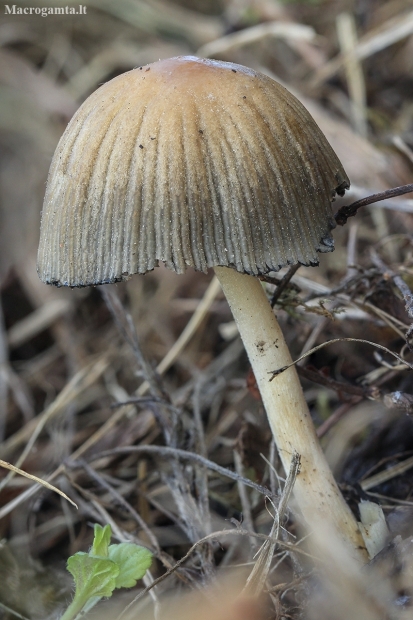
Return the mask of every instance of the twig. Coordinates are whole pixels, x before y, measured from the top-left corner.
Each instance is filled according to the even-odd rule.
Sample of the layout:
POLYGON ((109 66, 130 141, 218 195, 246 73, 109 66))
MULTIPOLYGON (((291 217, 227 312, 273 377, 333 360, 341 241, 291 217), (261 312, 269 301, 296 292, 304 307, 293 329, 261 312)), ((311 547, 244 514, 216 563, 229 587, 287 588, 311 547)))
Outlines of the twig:
POLYGON ((413 164, 413 151, 398 134, 392 137, 392 142, 396 148, 398 148, 413 164))
POLYGON ((413 467, 413 456, 404 461, 400 462, 393 466, 360 482, 360 485, 364 492, 366 491, 392 479, 393 478, 404 473, 413 467))
POLYGON ((413 507, 413 502, 411 501, 402 500, 392 497, 387 496, 379 493, 369 491, 365 491, 367 495, 373 497, 392 503, 403 506, 408 506, 413 507))
MULTIPOLYGON (((318 338, 324 329, 329 319, 324 316, 318 318, 316 323, 310 334, 304 344, 301 350, 300 355, 302 355, 312 348, 316 343, 318 338)), ((302 367, 302 363, 301 362, 297 364, 297 368, 302 367)), ((304 360, 301 361, 304 362, 304 360)))
MULTIPOLYGON (((76 460, 81 456, 91 447, 96 443, 127 414, 128 411, 132 411, 130 407, 123 407, 114 413, 104 425, 100 428, 70 455, 70 458, 76 460)), ((22 503, 34 495, 42 486, 35 484, 13 499, 0 509, 0 520, 22 503)), ((60 464, 48 477, 46 481, 50 482, 64 472, 64 465, 60 464)))
POLYGON ((333 76, 339 70, 349 57, 354 57, 360 60, 363 60, 408 36, 413 32, 413 11, 396 18, 392 18, 378 27, 366 33, 358 42, 356 48, 347 54, 341 54, 324 64, 321 68, 311 80, 310 85, 313 88, 318 88, 324 82, 333 76))
MULTIPOLYGON (((175 458, 172 462, 173 475, 166 481, 172 492, 188 537, 192 542, 210 530, 209 505, 206 472, 195 472, 198 489, 198 500, 190 493, 185 475, 178 461, 175 458)), ((170 399, 163 389, 159 376, 147 361, 141 349, 137 334, 131 316, 124 308, 114 290, 107 287, 103 289, 102 294, 124 339, 131 345, 150 390, 151 394, 157 398, 169 403, 170 399)), ((154 413, 161 424, 165 440, 168 445, 174 448, 177 443, 178 418, 173 410, 170 419, 155 410, 154 413)), ((204 299, 202 305, 185 337, 189 338, 193 331, 194 326, 198 327, 206 312, 219 290, 219 283, 215 280, 208 289, 208 295, 204 299)), ((210 550, 206 551, 207 557, 200 558, 204 571, 212 570, 210 550)), ((201 449, 203 444, 203 434, 200 416, 197 417, 195 408, 196 425, 201 449)), ((143 393, 142 385, 139 393, 143 393)))
MULTIPOLYGON (((240 479, 237 483, 238 488, 238 492, 241 504, 242 512, 242 520, 243 522, 249 530, 254 531, 254 527, 251 507, 251 503, 250 501, 244 485, 242 482, 243 474, 243 466, 241 457, 238 451, 234 449, 233 453, 234 463, 237 473, 240 477, 240 479)), ((254 545, 255 541, 251 539, 251 544, 254 545)))
POLYGON ((345 225, 349 217, 355 216, 359 208, 390 198, 408 193, 413 192, 413 184, 409 184, 394 188, 375 194, 368 196, 349 205, 342 206, 334 216, 337 223, 342 226, 345 225))
POLYGON ((310 355, 320 349, 330 344, 338 342, 361 342, 372 346, 385 351, 397 359, 404 365, 413 370, 413 364, 406 361, 402 357, 385 347, 376 343, 362 339, 344 337, 346 338, 338 338, 327 341, 311 349, 290 364, 287 365, 279 369, 272 371, 267 372, 273 376, 268 380, 271 381, 277 376, 289 368, 293 366, 306 357, 310 355))
POLYGON ((128 446, 116 448, 92 455, 88 460, 95 460, 109 456, 133 453, 154 454, 164 458, 172 457, 179 459, 194 461, 216 472, 225 477, 238 481, 269 497, 273 497, 271 491, 265 487, 255 483, 248 479, 240 476, 235 472, 220 466, 212 461, 198 454, 175 448, 162 446, 146 445, 141 445, 137 446, 128 446))
POLYGON ((16 611, 12 609, 6 605, 4 603, 0 602, 0 609, 2 609, 13 616, 21 620, 29 620, 27 617, 22 615, 16 611))
POLYGON ((359 482, 365 480, 373 475, 373 472, 375 472, 390 462, 395 460, 399 462, 405 457, 412 455, 412 450, 408 450, 410 451, 405 451, 399 452, 383 457, 378 461, 374 463, 371 467, 364 472, 359 482))
MULTIPOLYGON (((192 400, 193 406, 193 411, 194 425, 196 436, 195 446, 198 453, 205 458, 207 454, 206 444, 201 412, 201 401, 200 396, 204 381, 201 374, 194 387, 192 400)), ((196 493, 200 510, 206 533, 211 532, 211 516, 209 506, 208 481, 207 469, 203 464, 196 472, 195 478, 196 488, 196 493)))
POLYGON ((49 300, 26 317, 15 324, 10 329, 7 334, 8 340, 8 344, 10 349, 18 347, 38 334, 47 328, 60 317, 68 313, 72 307, 72 303, 66 298, 58 298, 49 300))
POLYGON ((165 408, 170 410, 176 414, 180 414, 181 410, 177 407, 170 403, 166 403, 163 399, 152 396, 146 397, 140 397, 128 398, 128 399, 113 403, 110 405, 110 409, 116 409, 128 405, 134 405, 146 407, 151 405, 160 404, 165 408))
MULTIPOLYGON (((6 362, 6 363, 2 365, 0 363, 0 372, 3 376, 5 381, 16 404, 22 412, 25 423, 30 422, 35 416, 34 400, 29 387, 24 380, 21 375, 14 370, 11 364, 6 362)), ((6 411, 6 406, 0 410, 1 411, 6 411)))
POLYGON ((277 283, 277 287, 271 299, 271 307, 274 307, 278 300, 290 281, 297 271, 301 266, 299 263, 290 267, 284 276, 277 283))
POLYGON ((280 478, 278 474, 275 466, 275 462, 277 458, 277 452, 276 445, 274 439, 272 439, 270 445, 269 458, 267 459, 264 455, 260 454, 267 464, 269 468, 270 484, 271 490, 274 496, 277 494, 281 494, 281 489, 280 478))
POLYGON ((405 340, 406 336, 402 329, 406 329, 409 327, 394 316, 389 314, 380 308, 371 303, 367 301, 361 302, 354 300, 354 304, 361 307, 368 308, 371 314, 375 314, 381 320, 386 324, 401 338, 405 340))
POLYGON ((253 596, 258 596, 263 590, 270 568, 276 546, 282 519, 287 508, 289 499, 291 495, 296 478, 299 472, 300 464, 300 454, 294 453, 292 458, 290 467, 283 491, 274 518, 270 533, 270 539, 263 544, 260 554, 247 581, 242 593, 253 596))
POLYGON ((309 572, 304 574, 290 582, 278 584, 268 589, 269 593, 279 592, 283 592, 291 589, 299 585, 305 580, 312 576, 314 573, 314 569, 309 572))
POLYGON ((0 466, 10 471, 20 475, 40 484, 50 490, 59 494, 60 495, 78 509, 78 507, 75 502, 70 499, 66 494, 59 489, 38 477, 30 474, 13 465, 2 460, 0 460, 0 466))
MULTIPOLYGON (((372 203, 373 210, 374 208, 407 213, 413 213, 413 199, 396 197, 397 198, 391 198, 384 200, 376 204, 372 203)), ((374 188, 363 186, 353 185, 346 193, 346 198, 347 202, 353 202, 371 194, 374 188)), ((338 203, 340 206, 344 201, 344 199, 340 199, 338 203)), ((382 238, 381 242, 385 241, 382 238)))
MULTIPOLYGON (((204 320, 210 310, 211 306, 221 289, 218 279, 214 276, 209 285, 192 316, 178 338, 158 365, 155 370, 159 375, 163 375, 171 366, 178 357, 204 320)), ((142 397, 148 390, 149 386, 147 382, 143 382, 137 391, 137 395, 142 397)))
POLYGON ((381 394, 380 390, 375 386, 357 386, 335 380, 325 375, 320 371, 309 366, 304 367, 298 366, 297 369, 299 375, 306 379, 342 394, 342 392, 369 399, 376 400, 380 398, 381 394))
POLYGON ((352 222, 349 227, 348 235, 347 248, 347 272, 343 282, 345 282, 349 280, 352 281, 353 277, 358 275, 357 260, 357 237, 359 229, 359 225, 358 222, 352 222))

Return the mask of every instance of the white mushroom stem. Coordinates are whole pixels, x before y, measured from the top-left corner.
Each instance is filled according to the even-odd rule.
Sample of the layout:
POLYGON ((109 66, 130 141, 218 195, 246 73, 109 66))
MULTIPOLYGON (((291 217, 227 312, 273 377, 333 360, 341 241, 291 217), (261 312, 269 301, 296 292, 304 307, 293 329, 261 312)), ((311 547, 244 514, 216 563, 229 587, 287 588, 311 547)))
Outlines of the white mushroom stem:
POLYGON ((283 334, 259 280, 252 276, 241 274, 230 268, 216 267, 215 271, 231 309, 252 366, 284 469, 288 472, 293 452, 301 455, 301 468, 294 487, 295 499, 310 529, 318 532, 325 527, 333 531, 355 559, 362 563, 367 561, 364 544, 355 519, 338 488, 320 445, 315 430, 295 367, 291 367, 270 381, 272 371, 290 364, 292 360, 283 334))

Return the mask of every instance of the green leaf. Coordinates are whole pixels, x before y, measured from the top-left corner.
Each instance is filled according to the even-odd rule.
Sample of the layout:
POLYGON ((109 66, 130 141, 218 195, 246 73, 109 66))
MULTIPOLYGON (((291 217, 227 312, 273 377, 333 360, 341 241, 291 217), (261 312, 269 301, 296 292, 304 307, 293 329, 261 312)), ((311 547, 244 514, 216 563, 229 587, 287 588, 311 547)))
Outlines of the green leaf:
POLYGON ((138 579, 142 579, 152 562, 152 553, 146 548, 130 543, 122 543, 109 546, 109 558, 118 565, 120 570, 116 580, 116 588, 124 587, 129 588, 135 586, 138 579))
POLYGON ((93 557, 83 552, 79 552, 69 558, 67 564, 67 568, 74 578, 75 584, 75 600, 79 600, 83 601, 83 606, 91 597, 110 597, 116 587, 116 581, 120 571, 119 566, 110 559, 93 557))
POLYGON ((95 524, 94 529, 94 538, 91 549, 89 553, 92 556, 104 557, 108 557, 108 548, 110 543, 111 537, 111 526, 107 525, 102 528, 99 524, 95 524))

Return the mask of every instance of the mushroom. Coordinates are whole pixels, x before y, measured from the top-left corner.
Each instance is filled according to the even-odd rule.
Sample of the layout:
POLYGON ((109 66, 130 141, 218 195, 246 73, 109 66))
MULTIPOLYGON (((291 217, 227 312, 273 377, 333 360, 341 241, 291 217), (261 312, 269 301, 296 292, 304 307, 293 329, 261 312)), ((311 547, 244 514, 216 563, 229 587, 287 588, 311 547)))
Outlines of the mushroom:
POLYGON ((134 69, 104 84, 85 101, 70 122, 57 147, 50 170, 43 210, 38 261, 39 278, 51 285, 77 287, 115 282, 152 270, 161 262, 180 274, 190 267, 202 271, 214 268, 233 313, 253 369, 282 462, 287 471, 294 452, 301 455, 301 470, 294 487, 295 498, 310 528, 330 523, 355 558, 364 559, 363 542, 354 518, 340 492, 322 452, 294 366, 270 382, 270 371, 292 363, 287 345, 260 281, 255 276, 295 264, 318 265, 318 252, 330 252, 335 248, 330 232, 335 225, 331 204, 336 193, 342 196, 350 184, 342 165, 314 120, 296 98, 271 78, 238 64, 188 57, 177 57, 134 69))

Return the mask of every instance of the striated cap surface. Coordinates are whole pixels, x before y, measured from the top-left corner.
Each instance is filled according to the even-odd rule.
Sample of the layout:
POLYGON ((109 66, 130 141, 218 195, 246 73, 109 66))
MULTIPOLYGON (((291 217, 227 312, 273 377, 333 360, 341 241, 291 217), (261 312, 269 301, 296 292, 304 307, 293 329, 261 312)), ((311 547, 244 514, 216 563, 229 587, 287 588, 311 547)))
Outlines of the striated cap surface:
POLYGON ((287 90, 270 78, 240 65, 190 57, 179 57, 157 62, 126 73, 103 85, 84 102, 69 124, 58 145, 50 169, 43 209, 37 271, 44 282, 58 285, 81 286, 119 281, 134 273, 146 273, 162 262, 180 274, 189 266, 202 271, 214 266, 228 266, 249 274, 263 274, 289 264, 317 265, 317 252, 333 251, 334 246, 330 231, 335 225, 330 205, 335 193, 343 194, 349 182, 340 162, 319 128, 304 107, 287 90))

